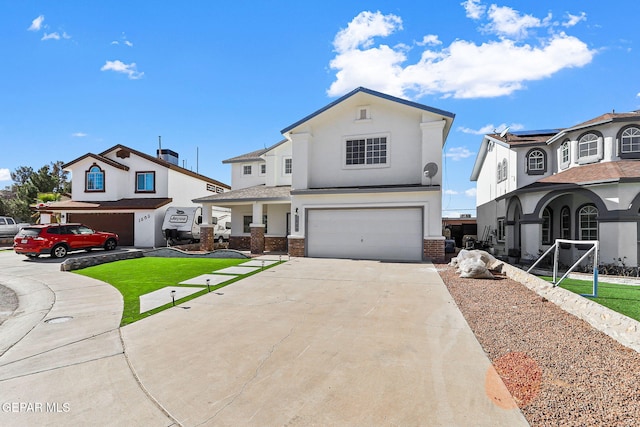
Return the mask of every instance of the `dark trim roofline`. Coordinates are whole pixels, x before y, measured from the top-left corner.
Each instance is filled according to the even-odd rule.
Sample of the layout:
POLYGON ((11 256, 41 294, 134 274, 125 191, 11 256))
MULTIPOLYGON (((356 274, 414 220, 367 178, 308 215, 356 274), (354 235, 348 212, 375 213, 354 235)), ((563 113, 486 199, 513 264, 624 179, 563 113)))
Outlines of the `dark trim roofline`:
POLYGON ((361 92, 388 100, 433 113, 445 116, 452 119, 455 119, 455 114, 447 111, 431 107, 411 101, 386 94, 362 87, 358 87, 352 91, 305 117, 282 130, 281 133, 284 134, 290 131, 305 122, 328 110, 338 104, 358 93, 361 92))
POLYGON ((423 185, 401 185, 397 186, 381 186, 359 187, 345 187, 325 188, 303 189, 290 191, 292 195, 311 195, 334 194, 374 193, 405 192, 421 192, 440 191, 441 189, 440 185, 425 186, 423 185))
POLYGON ((62 169, 65 169, 73 164, 83 160, 87 158, 92 158, 99 161, 103 162, 111 166, 121 170, 128 171, 129 167, 113 160, 105 157, 102 155, 97 155, 92 153, 88 153, 84 155, 67 163, 62 165, 62 169))

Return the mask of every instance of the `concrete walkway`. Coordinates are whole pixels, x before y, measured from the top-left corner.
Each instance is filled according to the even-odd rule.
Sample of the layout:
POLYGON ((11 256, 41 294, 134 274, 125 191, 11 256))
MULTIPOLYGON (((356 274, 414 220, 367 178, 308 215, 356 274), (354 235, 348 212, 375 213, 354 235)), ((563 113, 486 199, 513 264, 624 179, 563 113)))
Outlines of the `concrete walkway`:
POLYGON ((527 425, 431 264, 407 264, 298 258, 118 330, 123 302, 118 292, 107 285, 75 274, 56 271, 60 264, 26 261, 12 254, 0 253, 0 283, 19 290, 20 312, 0 326, 0 425, 149 425, 153 426, 246 425, 349 425, 512 426, 527 425), (61 323, 43 321, 61 317, 61 323))

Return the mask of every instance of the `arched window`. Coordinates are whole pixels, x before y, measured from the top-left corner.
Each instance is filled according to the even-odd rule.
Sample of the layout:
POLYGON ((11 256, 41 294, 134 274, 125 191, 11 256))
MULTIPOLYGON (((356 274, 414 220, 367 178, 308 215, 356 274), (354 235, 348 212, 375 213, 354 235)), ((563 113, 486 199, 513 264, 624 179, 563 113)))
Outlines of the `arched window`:
POLYGON ((602 155, 602 135, 598 132, 593 131, 583 134, 578 140, 578 162, 583 164, 595 162, 601 159, 602 155))
POLYGON ((527 172, 529 175, 544 174, 546 171, 546 154, 544 150, 538 149, 531 149, 527 154, 527 172))
POLYGON ((547 207, 543 210, 542 217, 543 221, 542 226, 542 244, 550 244, 552 240, 552 217, 553 217, 551 209, 547 207))
POLYGON ((560 148, 560 152, 561 166, 565 167, 569 165, 570 160, 569 143, 569 141, 564 141, 561 146, 560 148))
POLYGON ((625 154, 632 153, 636 153, 640 152, 640 129, 636 127, 626 127, 622 132, 620 138, 620 145, 621 153, 625 154))
POLYGON ((98 166, 95 163, 89 170, 85 172, 86 177, 85 182, 85 191, 90 192, 98 192, 105 191, 104 180, 104 171, 98 166))
POLYGON ((561 239, 570 239, 571 235, 570 231, 571 225, 571 220, 569 207, 566 206, 561 209, 560 218, 561 239))
POLYGON ((598 240, 598 222, 597 224, 598 209, 593 205, 585 205, 579 209, 578 213, 579 229, 579 240, 598 240))

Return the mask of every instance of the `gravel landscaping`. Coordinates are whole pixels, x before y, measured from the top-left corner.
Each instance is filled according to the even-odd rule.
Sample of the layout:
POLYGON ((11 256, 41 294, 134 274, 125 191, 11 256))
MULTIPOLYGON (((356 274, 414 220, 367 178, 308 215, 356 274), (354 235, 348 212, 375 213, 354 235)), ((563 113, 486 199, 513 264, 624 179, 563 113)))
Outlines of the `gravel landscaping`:
POLYGON ((465 279, 458 277, 453 268, 443 264, 436 266, 449 291, 490 359, 529 422, 533 426, 634 426, 640 424, 640 354, 626 347, 517 282, 504 276, 498 276, 496 280, 465 279))
POLYGON ((0 325, 11 316, 18 306, 18 298, 14 291, 7 287, 0 285, 0 325))

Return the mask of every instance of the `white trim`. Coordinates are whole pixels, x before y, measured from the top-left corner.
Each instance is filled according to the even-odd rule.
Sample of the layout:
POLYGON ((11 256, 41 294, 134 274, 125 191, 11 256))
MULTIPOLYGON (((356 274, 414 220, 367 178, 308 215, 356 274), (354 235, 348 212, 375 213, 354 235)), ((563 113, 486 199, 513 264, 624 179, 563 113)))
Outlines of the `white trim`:
POLYGON ((343 136, 342 147, 342 170, 357 169, 387 168, 391 166, 391 136, 390 132, 381 132, 383 133, 378 133, 362 135, 357 135, 343 136), (375 138, 386 138, 385 145, 385 163, 367 164, 367 150, 366 152, 367 140, 374 139, 375 138), (364 164, 355 164, 347 165, 347 141, 365 140, 364 164))

